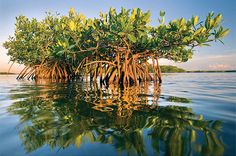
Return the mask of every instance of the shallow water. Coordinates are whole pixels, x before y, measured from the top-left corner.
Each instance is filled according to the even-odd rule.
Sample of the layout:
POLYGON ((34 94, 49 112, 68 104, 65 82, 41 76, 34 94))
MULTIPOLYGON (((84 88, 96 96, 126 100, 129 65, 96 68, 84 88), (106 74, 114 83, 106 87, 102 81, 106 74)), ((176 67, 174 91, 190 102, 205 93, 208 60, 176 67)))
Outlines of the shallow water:
POLYGON ((159 86, 153 83, 142 84, 138 87, 132 87, 121 89, 117 89, 114 85, 107 88, 80 82, 62 83, 35 82, 29 81, 17 81, 14 75, 8 76, 0 75, 0 155, 45 155, 143 155, 171 155, 175 156, 200 155, 218 156, 229 155, 236 155, 236 77, 236 73, 182 73, 180 74, 165 74, 163 80, 163 84, 159 86))

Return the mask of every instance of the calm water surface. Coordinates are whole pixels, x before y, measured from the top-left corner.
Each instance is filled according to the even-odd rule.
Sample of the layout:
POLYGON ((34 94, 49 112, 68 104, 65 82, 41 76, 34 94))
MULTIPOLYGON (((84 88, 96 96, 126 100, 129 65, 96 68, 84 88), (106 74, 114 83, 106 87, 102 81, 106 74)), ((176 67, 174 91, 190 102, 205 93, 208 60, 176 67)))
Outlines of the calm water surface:
POLYGON ((17 81, 14 75, 8 76, 0 75, 0 156, 11 155, 41 155, 43 156, 62 155, 155 155, 192 156, 203 155, 211 156, 236 155, 236 73, 188 73, 184 74, 165 74, 162 86, 159 86, 153 83, 142 84, 138 87, 132 87, 121 89, 111 86, 107 88, 80 82, 62 83, 35 82, 29 81, 17 81))

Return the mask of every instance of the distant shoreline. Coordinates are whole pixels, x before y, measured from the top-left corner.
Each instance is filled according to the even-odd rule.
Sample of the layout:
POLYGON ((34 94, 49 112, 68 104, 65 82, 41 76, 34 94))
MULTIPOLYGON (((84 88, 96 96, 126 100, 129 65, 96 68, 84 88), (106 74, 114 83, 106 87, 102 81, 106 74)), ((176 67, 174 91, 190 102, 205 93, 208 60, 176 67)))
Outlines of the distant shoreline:
POLYGON ((175 72, 161 72, 164 73, 231 73, 236 72, 236 70, 229 70, 215 71, 204 71, 198 70, 200 71, 189 71, 175 72))
POLYGON ((12 73, 4 72, 0 72, 0 75, 17 75, 19 73, 12 73))
MULTIPOLYGON (((236 70, 218 70, 214 71, 210 70, 211 71, 205 70, 207 71, 201 70, 197 70, 195 71, 189 71, 175 72, 161 72, 164 73, 227 73, 236 72, 236 70)), ((12 73, 4 72, 0 72, 0 75, 17 75, 20 73, 12 73)))
POLYGON ((232 73, 236 72, 236 70, 229 70, 225 71, 191 71, 177 72, 161 72, 164 73, 232 73))
POLYGON ((216 71, 210 70, 205 70, 207 71, 202 70, 198 70, 196 71, 186 71, 183 73, 210 73, 223 72, 236 72, 236 70, 214 70, 216 71))
MULTIPOLYGON (((219 73, 226 72, 236 72, 236 69, 232 70, 186 70, 182 68, 176 66, 166 65, 162 65, 161 68, 162 73, 216 73, 221 72, 219 73)), ((153 68, 152 66, 148 67, 150 68, 149 72, 152 72, 153 71, 152 67, 153 68)))

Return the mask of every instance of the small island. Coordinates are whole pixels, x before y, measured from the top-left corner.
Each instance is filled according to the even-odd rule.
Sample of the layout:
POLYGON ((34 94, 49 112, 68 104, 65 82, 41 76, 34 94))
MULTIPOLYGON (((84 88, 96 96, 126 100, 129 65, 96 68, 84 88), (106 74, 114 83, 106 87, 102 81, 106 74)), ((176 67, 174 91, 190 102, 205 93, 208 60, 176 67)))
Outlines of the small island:
MULTIPOLYGON (((162 73, 179 73, 188 72, 184 69, 180 68, 176 66, 168 65, 162 65, 160 66, 162 73)), ((150 73, 154 73, 154 71, 152 66, 150 63, 149 67, 149 71, 150 73)))
MULTIPOLYGON (((186 70, 182 68, 176 66, 170 65, 162 65, 160 66, 162 73, 210 73, 225 72, 236 72, 236 70, 186 70)), ((153 66, 152 64, 149 64, 149 68, 148 69, 150 73, 154 73, 153 66)))
POLYGON ((0 72, 0 75, 17 75, 18 73, 5 72, 0 72))

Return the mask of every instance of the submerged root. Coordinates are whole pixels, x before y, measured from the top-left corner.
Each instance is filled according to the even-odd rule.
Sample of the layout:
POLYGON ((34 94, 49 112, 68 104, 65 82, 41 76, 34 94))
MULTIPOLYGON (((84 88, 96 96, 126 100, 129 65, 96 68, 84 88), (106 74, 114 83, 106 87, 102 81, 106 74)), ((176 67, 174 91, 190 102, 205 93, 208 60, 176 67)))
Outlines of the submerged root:
POLYGON ((52 63, 46 63, 38 65, 28 66, 25 67, 20 73, 17 78, 18 79, 26 79, 24 78, 31 79, 42 79, 61 80, 65 80, 74 79, 79 77, 79 74, 76 75, 72 68, 67 64, 65 63, 59 62, 56 62, 52 63))
MULTIPOLYGON (((111 84, 119 84, 124 86, 133 85, 133 84, 137 85, 141 82, 143 82, 157 80, 157 78, 155 78, 150 74, 148 70, 147 63, 139 63, 134 57, 124 60, 122 64, 119 64, 119 62, 116 58, 116 60, 112 62, 104 61, 92 61, 86 65, 91 65, 89 71, 91 79, 92 80, 96 83, 97 78, 100 78, 100 82, 108 85, 111 84)), ((157 74, 155 72, 154 76, 160 77, 160 75, 156 69, 157 74)), ((159 81, 161 84, 160 80, 159 81)))
POLYGON ((121 51, 116 53, 118 54, 112 58, 106 59, 103 58, 97 54, 86 57, 79 62, 77 66, 61 61, 56 61, 46 62, 42 61, 42 63, 38 65, 26 66, 17 77, 19 79, 25 79, 23 78, 32 79, 41 79, 64 80, 71 80, 81 78, 80 73, 83 73, 87 82, 89 76, 91 81, 97 82, 98 77, 100 80, 100 84, 104 84, 108 85, 113 84, 118 84, 122 86, 137 85, 141 82, 153 81, 161 83, 162 82, 161 77, 161 73, 157 58, 152 57, 153 63, 154 75, 149 74, 148 66, 149 68, 148 58, 143 58, 143 56, 136 54, 130 55, 130 51, 121 51), (156 59, 156 61, 153 60, 156 59))

